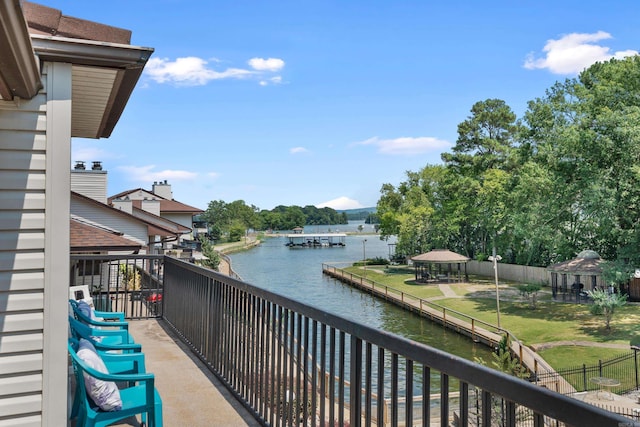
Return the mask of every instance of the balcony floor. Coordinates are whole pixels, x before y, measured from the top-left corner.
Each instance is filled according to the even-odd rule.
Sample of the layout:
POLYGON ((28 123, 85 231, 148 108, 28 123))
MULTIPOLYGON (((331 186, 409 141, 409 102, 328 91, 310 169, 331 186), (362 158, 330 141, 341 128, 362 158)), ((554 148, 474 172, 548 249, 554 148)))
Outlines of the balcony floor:
MULTIPOLYGON (((149 319, 151 320, 129 320, 130 330, 136 341, 141 344, 144 352, 147 371, 156 374, 156 386, 163 400, 163 420, 165 426, 213 427, 218 426, 256 426, 260 425, 207 368, 201 361, 191 354, 188 348, 167 328, 162 320, 149 319)), ((137 422, 132 419, 130 423, 118 424, 124 426, 138 426, 137 422)))

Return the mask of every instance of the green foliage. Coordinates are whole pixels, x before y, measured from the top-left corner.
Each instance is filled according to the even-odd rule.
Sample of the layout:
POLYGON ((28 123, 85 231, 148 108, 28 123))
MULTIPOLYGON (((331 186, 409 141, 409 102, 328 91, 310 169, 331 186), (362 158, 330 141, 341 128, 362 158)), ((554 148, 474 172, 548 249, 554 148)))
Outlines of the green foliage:
POLYGON ((606 284, 617 287, 622 284, 626 284, 633 277, 635 270, 634 266, 621 260, 616 260, 614 261, 609 261, 603 262, 599 265, 602 269, 602 277, 606 284))
POLYGON ((218 271, 220 263, 220 254, 214 249, 214 245, 210 240, 206 239, 201 239, 202 254, 207 258, 200 261, 200 264, 208 268, 218 271))
POLYGON ((137 291, 141 289, 141 275, 136 269, 135 265, 121 264, 119 266, 119 273, 121 277, 122 282, 125 286, 127 291, 137 291))
MULTIPOLYGON (((446 248, 474 258, 477 253, 487 254, 494 245, 507 263, 542 266, 570 259, 584 249, 592 249, 605 259, 620 260, 633 267, 640 266, 640 166, 637 161, 640 155, 640 56, 594 64, 582 72, 579 77, 555 83, 544 95, 530 102, 523 117, 519 120, 503 100, 489 99, 475 103, 468 118, 458 125, 458 138, 451 151, 441 155, 445 166, 426 166, 417 172, 408 171, 405 181, 398 184, 383 183, 377 205, 381 236, 398 235, 397 252, 409 255, 435 248, 446 248)), ((622 283, 628 271, 619 269, 610 281, 622 283)))
POLYGON ((242 226, 238 225, 236 225, 231 228, 229 232, 229 241, 232 242, 237 242, 241 240, 245 234, 245 230, 242 226))
POLYGON ((605 326, 607 331, 611 330, 610 324, 616 310, 626 304, 628 296, 616 292, 612 293, 604 290, 597 289, 586 292, 593 301, 593 305, 590 306, 590 312, 595 315, 603 316, 605 319, 605 326))
MULTIPOLYGON (((388 259, 380 257, 375 257, 377 258, 367 258, 366 260, 366 264, 367 266, 372 265, 387 265, 391 262, 388 259)), ((362 261, 357 261, 352 264, 354 266, 362 266, 366 265, 364 260, 362 261)))
POLYGON ((537 308, 537 296, 539 292, 542 288, 542 286, 538 284, 525 284, 523 285, 517 286, 522 296, 529 301, 530 308, 535 309, 537 308))
MULTIPOLYGON (((519 359, 512 354, 509 347, 509 342, 507 336, 504 334, 501 340, 492 355, 491 365, 496 369, 514 376, 524 379, 529 378, 529 373, 525 367, 522 364, 519 359)), ((474 362, 487 366, 487 362, 481 357, 475 357, 474 362)))

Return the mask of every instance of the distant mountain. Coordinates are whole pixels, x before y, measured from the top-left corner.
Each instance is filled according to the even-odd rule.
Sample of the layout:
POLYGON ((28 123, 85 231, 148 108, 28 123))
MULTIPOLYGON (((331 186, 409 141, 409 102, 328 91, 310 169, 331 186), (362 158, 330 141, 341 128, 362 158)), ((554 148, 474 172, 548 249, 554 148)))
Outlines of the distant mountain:
POLYGON ((376 207, 367 207, 363 208, 349 209, 344 210, 340 210, 336 209, 337 212, 339 213, 356 214, 367 213, 367 214, 376 212, 376 207))
POLYGON ((365 220, 366 223, 378 223, 377 216, 375 215, 376 211, 376 207, 367 207, 369 208, 364 208, 341 210, 337 210, 338 213, 343 213, 347 215, 348 220, 365 220))

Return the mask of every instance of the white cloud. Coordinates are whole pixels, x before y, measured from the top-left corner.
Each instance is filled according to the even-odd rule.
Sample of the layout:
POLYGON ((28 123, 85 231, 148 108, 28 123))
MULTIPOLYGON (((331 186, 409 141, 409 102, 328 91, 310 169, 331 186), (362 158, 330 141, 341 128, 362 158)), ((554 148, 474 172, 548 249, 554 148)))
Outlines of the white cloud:
POLYGON ((356 200, 344 196, 325 202, 316 205, 317 208, 329 207, 338 210, 355 209, 365 207, 361 203, 356 200))
POLYGON ((221 176, 221 174, 217 172, 211 172, 207 173, 207 176, 211 178, 216 179, 221 176))
POLYGON ((392 139, 382 139, 374 137, 364 141, 356 143, 358 145, 371 145, 376 146, 381 154, 400 155, 413 155, 426 153, 430 151, 441 151, 452 146, 447 141, 432 137, 403 137, 392 139))
POLYGON ((306 148, 302 147, 294 147, 290 149, 290 154, 296 154, 305 153, 309 151, 306 148))
POLYGON ((609 33, 603 31, 599 31, 595 33, 573 33, 565 35, 556 40, 552 39, 547 41, 543 49, 544 57, 536 58, 534 53, 530 53, 525 60, 524 67, 528 69, 547 69, 555 74, 577 74, 594 63, 600 61, 606 61, 612 58, 621 58, 638 54, 638 52, 633 50, 628 50, 611 53, 609 47, 600 45, 596 42, 613 38, 609 33))
POLYGON ((260 71, 269 71, 274 72, 279 71, 285 67, 285 63, 282 59, 274 58, 270 58, 266 59, 262 58, 253 58, 248 61, 248 63, 252 69, 260 71))
POLYGON ((83 161, 88 163, 94 161, 103 161, 109 159, 114 159, 120 157, 116 153, 107 151, 101 148, 90 146, 77 146, 78 142, 74 141, 72 145, 72 158, 73 162, 78 161, 83 161))
MULTIPOLYGON (((260 85, 279 84, 282 80, 281 76, 269 77, 264 74, 279 71, 284 67, 284 61, 276 58, 254 58, 248 61, 251 69, 237 68, 228 68, 224 70, 217 70, 209 66, 209 61, 194 56, 177 58, 173 61, 167 58, 151 58, 147 63, 144 73, 157 83, 170 83, 187 86, 199 86, 204 85, 214 80, 260 78, 260 85)), ((217 64, 219 60, 214 58, 211 61, 217 64)))
POLYGON ((186 180, 192 180, 196 178, 197 174, 193 172, 180 170, 171 170, 169 169, 161 171, 155 171, 155 165, 149 165, 145 166, 121 166, 117 168, 125 174, 129 180, 139 182, 147 182, 167 180, 179 181, 186 180))

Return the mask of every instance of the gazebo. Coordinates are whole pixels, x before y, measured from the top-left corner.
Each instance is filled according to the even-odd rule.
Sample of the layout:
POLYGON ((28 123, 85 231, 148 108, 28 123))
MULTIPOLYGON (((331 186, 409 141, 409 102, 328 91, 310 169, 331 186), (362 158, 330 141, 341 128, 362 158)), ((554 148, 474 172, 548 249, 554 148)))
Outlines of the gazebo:
POLYGON ((573 259, 548 266, 547 269, 550 273, 552 293, 554 299, 560 291, 563 295, 564 299, 569 292, 578 300, 585 287, 592 290, 602 284, 601 276, 602 270, 600 265, 603 261, 597 252, 590 250, 584 250, 573 259), (569 279, 572 275, 574 277, 569 289, 569 279))
POLYGON ((429 252, 414 256, 411 259, 415 267, 415 279, 419 282, 427 282, 431 280, 438 281, 452 281, 463 282, 461 265, 464 264, 464 280, 468 280, 468 275, 466 265, 470 258, 445 249, 434 249, 429 252), (457 265, 456 269, 453 265, 457 265))

